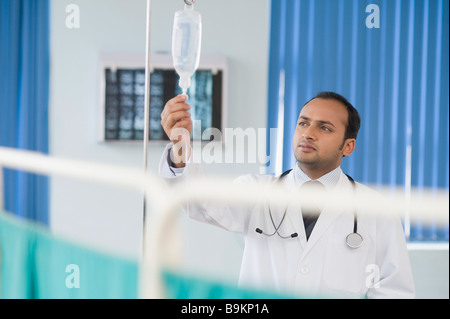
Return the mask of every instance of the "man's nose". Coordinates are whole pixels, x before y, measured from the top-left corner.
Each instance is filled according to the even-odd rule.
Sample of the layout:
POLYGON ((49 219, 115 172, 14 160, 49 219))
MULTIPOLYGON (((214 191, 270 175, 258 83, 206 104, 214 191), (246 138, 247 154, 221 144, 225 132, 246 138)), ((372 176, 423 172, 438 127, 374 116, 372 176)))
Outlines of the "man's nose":
POLYGON ((304 129, 302 133, 302 137, 305 139, 313 139, 315 138, 315 134, 314 129, 312 126, 308 126, 308 127, 304 129))

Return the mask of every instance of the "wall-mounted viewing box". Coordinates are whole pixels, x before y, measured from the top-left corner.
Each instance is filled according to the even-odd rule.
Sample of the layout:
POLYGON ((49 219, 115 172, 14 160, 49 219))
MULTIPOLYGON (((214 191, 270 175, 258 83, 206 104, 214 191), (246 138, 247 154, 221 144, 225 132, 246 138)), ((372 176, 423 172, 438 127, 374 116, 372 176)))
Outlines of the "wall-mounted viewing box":
MULTIPOLYGON (((108 53, 101 56, 101 84, 100 88, 101 106, 100 141, 107 142, 117 142, 142 141, 144 132, 145 84, 145 55, 139 54, 108 53)), ((227 66, 225 57, 217 55, 206 55, 201 57, 199 67, 191 80, 191 86, 187 93, 189 97, 187 103, 191 105, 191 117, 194 122, 194 131, 192 135, 195 140, 201 139, 202 133, 206 128, 215 128, 221 131, 225 128, 227 87, 227 66)), ((150 83, 150 105, 149 142, 167 142, 168 138, 162 128, 160 115, 167 101, 177 95, 182 93, 178 85, 178 77, 172 65, 172 58, 170 54, 153 54, 150 59, 151 68, 150 83)), ((204 141, 210 141, 208 136, 204 141)))

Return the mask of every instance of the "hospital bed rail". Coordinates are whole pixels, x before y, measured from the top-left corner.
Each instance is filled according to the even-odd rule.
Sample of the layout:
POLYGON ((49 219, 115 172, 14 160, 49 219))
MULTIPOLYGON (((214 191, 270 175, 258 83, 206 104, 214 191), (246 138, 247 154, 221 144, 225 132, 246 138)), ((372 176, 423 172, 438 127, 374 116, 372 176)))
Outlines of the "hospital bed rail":
MULTIPOLYGON (((293 192, 281 187, 267 187, 267 185, 236 185, 228 178, 215 176, 199 178, 191 181, 185 181, 168 187, 160 177, 148 171, 127 166, 98 163, 56 157, 35 152, 4 147, 0 147, 0 169, 4 167, 43 175, 64 177, 133 190, 142 194, 151 205, 147 206, 143 238, 143 254, 140 263, 139 288, 139 297, 144 298, 165 298, 161 272, 164 267, 174 268, 178 267, 176 258, 172 259, 166 259, 167 249, 166 245, 169 234, 178 233, 170 231, 181 205, 191 202, 200 202, 206 199, 220 203, 228 203, 247 204, 251 202, 265 202, 270 199, 271 204, 278 205, 296 205, 300 206, 301 202, 318 199, 317 194, 309 193, 293 196, 293 192)), ((423 213, 433 211, 433 221, 448 224, 449 213, 448 190, 435 191, 431 192, 420 190, 420 195, 406 196, 401 193, 402 189, 395 189, 395 195, 388 201, 379 201, 374 203, 372 198, 358 196, 355 203, 360 207, 375 208, 378 213, 388 211, 408 211, 412 218, 420 218, 424 221, 431 216, 423 213)), ((347 206, 349 201, 355 201, 354 197, 344 192, 337 192, 332 205, 342 205, 347 206)), ((392 188, 387 188, 386 193, 392 193, 392 188)))

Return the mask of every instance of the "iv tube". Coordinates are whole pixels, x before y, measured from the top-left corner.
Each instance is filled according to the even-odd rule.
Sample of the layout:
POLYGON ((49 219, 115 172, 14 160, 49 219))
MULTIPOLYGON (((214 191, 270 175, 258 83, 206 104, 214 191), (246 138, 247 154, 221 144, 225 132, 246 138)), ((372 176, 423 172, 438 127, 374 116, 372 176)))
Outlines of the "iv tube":
POLYGON ((183 10, 178 11, 175 13, 172 38, 172 54, 174 67, 180 78, 179 81, 179 85, 185 95, 191 84, 191 78, 197 69, 199 64, 201 48, 202 29, 201 14, 193 9, 193 4, 189 5, 186 4, 183 10))

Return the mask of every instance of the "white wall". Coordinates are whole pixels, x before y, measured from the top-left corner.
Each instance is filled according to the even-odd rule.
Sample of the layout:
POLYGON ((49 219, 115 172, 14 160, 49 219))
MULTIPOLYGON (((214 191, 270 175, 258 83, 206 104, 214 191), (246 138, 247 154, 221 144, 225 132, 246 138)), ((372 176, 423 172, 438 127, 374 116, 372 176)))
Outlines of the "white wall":
POLYGON ((435 245, 433 249, 422 247, 415 247, 414 244, 410 246, 409 255, 412 267, 416 290, 416 298, 424 298, 449 299, 449 254, 448 245, 435 245))
MULTIPOLYGON (((142 144, 107 144, 98 142, 99 108, 99 57, 102 52, 145 53, 146 0, 53 0, 51 7, 51 58, 50 155, 100 162, 143 167, 142 144), (66 7, 71 2, 80 7, 81 21, 80 29, 69 29, 65 27, 66 7)), ((227 127, 266 127, 269 8, 267 0, 198 0, 195 7, 203 15, 203 53, 218 53, 227 56, 229 70, 227 127)), ((54 232, 98 248, 134 258, 139 258, 141 251, 142 221, 142 199, 141 194, 54 177, 51 182, 51 227, 54 232)), ((235 235, 182 217, 185 239, 185 258, 186 268, 194 272, 230 280, 236 283, 242 252, 242 240, 235 235)), ((410 252, 419 297, 448 297, 448 249, 435 251, 414 250, 410 252)), ((170 52, 173 13, 183 7, 183 0, 152 0, 152 52, 170 52)), ((243 164, 223 165, 211 165, 205 169, 211 173, 237 175, 250 172, 259 173, 259 165, 243 164)), ((156 172, 163 146, 151 145, 149 152, 149 170, 156 172)))

